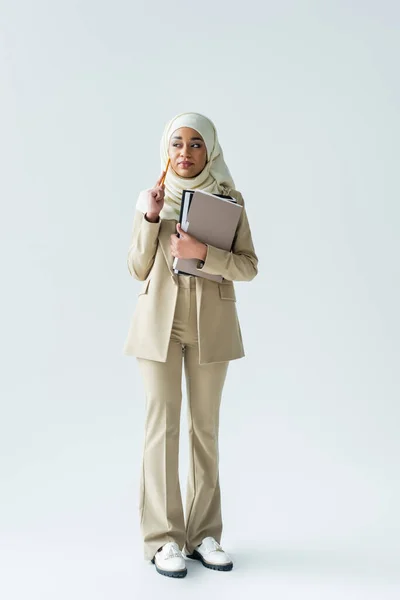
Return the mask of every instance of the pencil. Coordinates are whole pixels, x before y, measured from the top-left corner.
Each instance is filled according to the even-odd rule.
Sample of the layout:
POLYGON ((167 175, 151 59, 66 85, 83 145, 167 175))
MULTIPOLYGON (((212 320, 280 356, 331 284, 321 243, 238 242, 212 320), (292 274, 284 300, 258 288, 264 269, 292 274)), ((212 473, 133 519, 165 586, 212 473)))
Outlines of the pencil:
POLYGON ((169 157, 164 171, 164 174, 161 180, 160 185, 163 185, 164 183, 167 172, 170 162, 170 159, 169 157))

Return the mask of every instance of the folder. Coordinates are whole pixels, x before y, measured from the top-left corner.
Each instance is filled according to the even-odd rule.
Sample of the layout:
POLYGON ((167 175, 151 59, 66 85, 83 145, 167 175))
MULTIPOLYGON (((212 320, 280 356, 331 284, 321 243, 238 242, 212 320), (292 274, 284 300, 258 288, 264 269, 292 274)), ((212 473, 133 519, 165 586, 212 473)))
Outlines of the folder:
MULTIPOLYGON (((227 251, 231 250, 237 227, 243 207, 237 203, 235 198, 218 194, 213 194, 200 190, 183 190, 179 222, 183 230, 202 242, 227 251)), ((198 268, 198 258, 189 259, 175 258, 173 262, 174 273, 192 275, 220 282, 223 280, 223 276, 207 274, 198 268)))

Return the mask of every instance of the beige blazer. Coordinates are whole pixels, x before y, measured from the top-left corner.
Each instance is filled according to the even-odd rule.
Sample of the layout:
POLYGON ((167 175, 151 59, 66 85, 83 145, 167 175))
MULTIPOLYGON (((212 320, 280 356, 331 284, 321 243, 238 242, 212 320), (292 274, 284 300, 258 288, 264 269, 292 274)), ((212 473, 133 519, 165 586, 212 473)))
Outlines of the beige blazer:
MULTIPOLYGON (((174 258, 170 251, 170 235, 176 232, 176 220, 160 219, 158 223, 149 223, 141 211, 136 209, 127 260, 129 272, 136 279, 144 282, 138 294, 137 301, 122 354, 158 361, 166 362, 178 291, 178 277, 185 276, 174 274, 172 265, 174 258)), ((227 194, 234 196, 243 207, 236 231, 231 252, 208 245, 206 260, 202 269, 208 273, 222 275, 224 279, 221 283, 196 276, 196 297, 200 364, 234 360, 245 355, 236 305, 236 296, 233 281, 250 281, 258 274, 258 259, 255 253, 249 224, 241 193, 231 188, 227 194)))

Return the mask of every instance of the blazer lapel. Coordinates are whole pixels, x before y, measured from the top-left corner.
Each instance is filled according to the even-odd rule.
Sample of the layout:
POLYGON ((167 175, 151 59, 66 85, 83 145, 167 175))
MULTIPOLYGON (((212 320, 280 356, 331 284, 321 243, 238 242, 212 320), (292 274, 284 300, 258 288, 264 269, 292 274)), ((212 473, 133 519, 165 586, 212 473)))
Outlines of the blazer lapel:
POLYGON ((174 258, 171 253, 170 248, 170 237, 176 230, 176 225, 177 221, 173 220, 163 220, 162 223, 159 234, 159 242, 170 272, 172 278, 175 284, 178 285, 178 275, 173 272, 173 264, 174 258))

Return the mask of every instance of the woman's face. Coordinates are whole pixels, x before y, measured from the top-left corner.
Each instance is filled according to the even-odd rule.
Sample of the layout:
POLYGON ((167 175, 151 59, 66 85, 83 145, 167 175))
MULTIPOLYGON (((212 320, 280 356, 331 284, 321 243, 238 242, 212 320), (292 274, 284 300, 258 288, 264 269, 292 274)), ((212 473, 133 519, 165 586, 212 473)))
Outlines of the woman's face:
POLYGON ((171 160, 171 166, 177 175, 184 178, 193 178, 200 174, 204 168, 207 162, 207 150, 203 139, 199 132, 189 127, 182 127, 173 132, 169 142, 168 153, 171 160))

